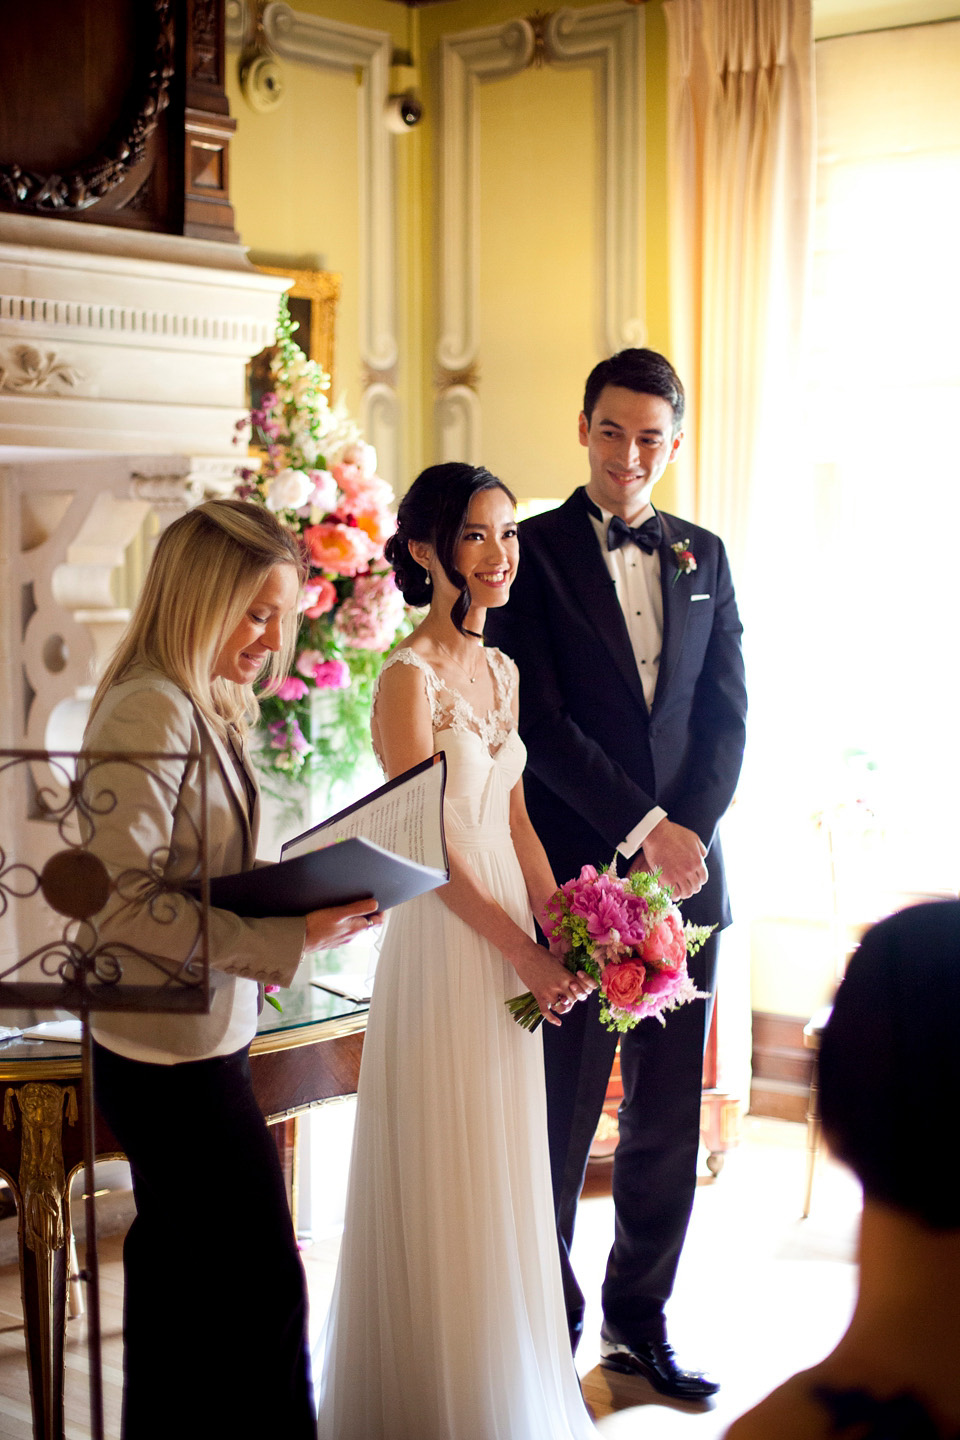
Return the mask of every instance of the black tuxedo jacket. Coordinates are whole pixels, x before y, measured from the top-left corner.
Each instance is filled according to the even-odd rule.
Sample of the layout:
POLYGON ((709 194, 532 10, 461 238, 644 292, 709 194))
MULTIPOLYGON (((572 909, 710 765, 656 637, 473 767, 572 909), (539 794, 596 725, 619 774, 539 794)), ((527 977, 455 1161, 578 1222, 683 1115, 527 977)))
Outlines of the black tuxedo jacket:
POLYGON ((606 865, 620 842, 654 805, 661 805, 672 820, 695 831, 708 849, 709 883, 682 906, 688 920, 729 925, 730 915, 717 827, 735 792, 744 749, 746 702, 740 624, 727 560, 721 540, 709 531, 660 511, 664 534, 660 552, 664 626, 658 681, 652 705, 648 710, 623 615, 580 489, 558 508, 521 524, 520 566, 507 607, 487 612, 486 636, 516 660, 520 675, 520 729, 529 753, 524 780, 529 813, 560 883, 578 873, 582 864, 606 865), (692 573, 679 572, 672 544, 686 540, 698 566, 692 573))

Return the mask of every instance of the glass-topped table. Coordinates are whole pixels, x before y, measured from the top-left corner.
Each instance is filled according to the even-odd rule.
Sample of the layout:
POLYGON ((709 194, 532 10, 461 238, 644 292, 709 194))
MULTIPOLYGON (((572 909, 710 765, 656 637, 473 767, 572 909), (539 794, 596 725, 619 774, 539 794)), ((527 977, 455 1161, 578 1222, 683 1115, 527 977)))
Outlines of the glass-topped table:
MULTIPOLYGON (((17 1038, 0 1042, 0 1080, 4 1089, 3 1124, 0 1128, 0 1175, 10 1186, 17 1201, 25 1334, 36 1440, 63 1440, 63 1368, 70 1223, 69 1194, 72 1177, 82 1167, 81 1064, 79 1044, 17 1038)), ((251 1049, 251 1070, 257 1101, 274 1130, 294 1213, 296 1206, 296 1118, 312 1107, 356 1093, 368 1004, 338 996, 311 984, 312 975, 346 973, 363 976, 372 966, 371 946, 354 945, 316 956, 309 969, 304 963, 293 987, 280 993, 282 1013, 265 1004, 251 1049)), ((118 1157, 122 1151, 100 1116, 96 1116, 95 1147, 98 1157, 118 1157)), ((184 1123, 202 1123, 202 1117, 184 1115, 184 1123)))

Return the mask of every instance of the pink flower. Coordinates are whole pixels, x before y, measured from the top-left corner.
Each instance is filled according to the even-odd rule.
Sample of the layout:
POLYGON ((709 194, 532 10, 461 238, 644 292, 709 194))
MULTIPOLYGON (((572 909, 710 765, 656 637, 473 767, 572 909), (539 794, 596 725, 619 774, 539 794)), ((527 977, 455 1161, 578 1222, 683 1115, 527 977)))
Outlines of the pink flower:
POLYGON ((651 930, 641 948, 641 956, 644 962, 677 968, 682 964, 686 955, 686 944, 682 925, 678 914, 671 910, 651 930))
POLYGON ((306 582, 300 604, 300 609, 309 619, 316 619, 332 610, 337 601, 337 593, 334 584, 324 577, 314 577, 306 582))
POLYGON ((358 527, 365 531, 378 550, 381 554, 386 541, 396 532, 396 520, 392 513, 385 508, 372 505, 361 508, 352 513, 358 527))
POLYGON ((270 736, 270 748, 280 751, 285 751, 292 755, 304 755, 312 748, 305 738, 295 717, 290 719, 273 721, 268 726, 268 732, 270 736))
POLYGON ((642 997, 647 974, 646 967, 637 961, 630 960, 619 964, 607 964, 601 972, 601 982, 603 991, 609 1003, 619 1007, 633 1006, 639 1003, 642 997))
POLYGON ((296 676, 290 675, 279 686, 274 693, 277 698, 285 702, 295 702, 303 698, 308 692, 308 688, 304 681, 296 676))
POLYGON ((300 652, 295 659, 294 667, 302 676, 313 680, 315 668, 324 661, 324 655, 317 649, 307 649, 300 652))
POLYGON ((313 676, 316 686, 321 689, 344 689, 349 688, 351 681, 350 669, 343 660, 337 659, 323 661, 315 666, 313 676))
POLYGON ((341 644, 348 647, 383 652, 392 644, 404 613, 404 603, 391 572, 386 575, 370 575, 358 577, 354 583, 352 595, 342 602, 333 624, 334 633, 341 644))
POLYGON ((364 571, 377 553, 377 547, 363 529, 335 522, 324 522, 318 525, 306 527, 303 533, 313 563, 318 569, 331 571, 336 574, 352 576, 364 571))

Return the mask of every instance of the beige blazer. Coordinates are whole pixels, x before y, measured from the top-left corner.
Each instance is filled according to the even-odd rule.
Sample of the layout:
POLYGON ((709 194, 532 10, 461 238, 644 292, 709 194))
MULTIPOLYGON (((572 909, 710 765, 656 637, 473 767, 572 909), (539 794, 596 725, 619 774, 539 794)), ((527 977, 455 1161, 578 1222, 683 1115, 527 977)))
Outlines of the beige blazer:
MULTIPOLYGON (((198 952, 198 906, 165 885, 177 886, 199 880, 200 761, 170 760, 143 765, 98 763, 88 767, 84 786, 97 810, 89 848, 103 860, 119 889, 96 919, 101 941, 115 940, 137 948, 150 959, 126 954, 122 960, 124 982, 154 985, 198 952)), ((246 765, 257 799, 250 817, 244 785, 227 750, 186 694, 162 673, 142 667, 111 689, 89 723, 83 742, 86 751, 191 753, 207 758, 207 828, 208 874, 212 877, 254 867, 259 823, 259 795, 253 769, 246 765)), ((289 985, 301 959, 306 927, 301 917, 250 920, 210 907, 208 926, 211 1004, 207 1014, 99 1012, 93 1016, 92 1033, 100 1043, 124 1052, 124 1040, 167 1053, 172 1059, 201 1058, 214 1052, 228 1032, 239 988, 253 982, 289 985)), ((255 1016, 255 1003, 240 1007, 255 1016)), ((252 1026, 237 1048, 253 1036, 252 1026)))

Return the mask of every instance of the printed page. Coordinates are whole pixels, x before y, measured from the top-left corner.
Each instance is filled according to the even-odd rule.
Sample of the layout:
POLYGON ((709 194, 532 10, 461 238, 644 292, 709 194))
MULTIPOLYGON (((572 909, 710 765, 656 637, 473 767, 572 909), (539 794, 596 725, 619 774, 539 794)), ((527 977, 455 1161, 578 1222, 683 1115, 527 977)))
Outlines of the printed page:
POLYGON ((442 803, 445 769, 442 757, 438 756, 377 790, 356 805, 284 845, 281 858, 287 860, 347 838, 361 837, 396 855, 402 856, 417 864, 440 870, 446 869, 442 814, 442 803))

